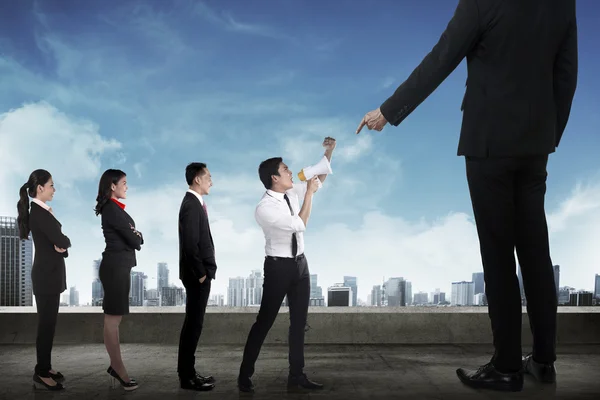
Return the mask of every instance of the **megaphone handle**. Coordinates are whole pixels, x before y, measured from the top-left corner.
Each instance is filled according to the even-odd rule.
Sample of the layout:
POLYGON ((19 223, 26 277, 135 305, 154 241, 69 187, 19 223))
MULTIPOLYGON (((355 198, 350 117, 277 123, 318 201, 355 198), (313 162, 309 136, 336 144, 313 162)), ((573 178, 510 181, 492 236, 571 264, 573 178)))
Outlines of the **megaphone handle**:
POLYGON ((319 189, 322 188, 322 183, 318 177, 317 176, 316 180, 318 184, 318 187, 319 189))

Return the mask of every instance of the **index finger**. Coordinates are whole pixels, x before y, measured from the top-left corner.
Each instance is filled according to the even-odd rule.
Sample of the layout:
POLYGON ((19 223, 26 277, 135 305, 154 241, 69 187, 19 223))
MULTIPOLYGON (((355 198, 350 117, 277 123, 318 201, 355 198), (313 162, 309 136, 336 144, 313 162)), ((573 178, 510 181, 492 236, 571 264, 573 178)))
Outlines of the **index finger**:
POLYGON ((362 129, 366 124, 366 115, 361 121, 356 131, 356 134, 359 134, 362 129))

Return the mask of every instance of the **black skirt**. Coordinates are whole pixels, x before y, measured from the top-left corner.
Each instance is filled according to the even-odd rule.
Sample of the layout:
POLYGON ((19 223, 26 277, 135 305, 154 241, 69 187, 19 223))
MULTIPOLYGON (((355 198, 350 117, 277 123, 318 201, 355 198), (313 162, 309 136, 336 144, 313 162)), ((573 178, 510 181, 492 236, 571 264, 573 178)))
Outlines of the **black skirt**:
POLYGON ((103 253, 102 260, 99 269, 99 278, 102 284, 104 292, 103 305, 103 310, 105 314, 112 315, 118 315, 120 316, 129 314, 130 276, 131 270, 136 262, 132 261, 127 257, 123 257, 117 254, 111 254, 103 253))

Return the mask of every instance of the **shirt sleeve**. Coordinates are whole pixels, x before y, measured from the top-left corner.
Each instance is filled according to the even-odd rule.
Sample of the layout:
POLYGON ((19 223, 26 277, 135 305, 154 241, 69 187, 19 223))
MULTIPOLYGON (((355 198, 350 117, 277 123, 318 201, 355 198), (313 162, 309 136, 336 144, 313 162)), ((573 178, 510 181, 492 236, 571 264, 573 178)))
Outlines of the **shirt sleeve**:
POLYGON ((288 190, 287 192, 295 195, 298 197, 299 203, 303 200, 306 194, 307 190, 307 183, 308 182, 304 181, 302 182, 293 184, 293 188, 288 190))
POLYGON ((288 212, 284 212, 272 203, 268 202, 265 202, 258 205, 256 210, 255 217, 260 226, 275 229, 279 229, 285 232, 304 232, 306 229, 304 222, 298 215, 292 215, 288 212))

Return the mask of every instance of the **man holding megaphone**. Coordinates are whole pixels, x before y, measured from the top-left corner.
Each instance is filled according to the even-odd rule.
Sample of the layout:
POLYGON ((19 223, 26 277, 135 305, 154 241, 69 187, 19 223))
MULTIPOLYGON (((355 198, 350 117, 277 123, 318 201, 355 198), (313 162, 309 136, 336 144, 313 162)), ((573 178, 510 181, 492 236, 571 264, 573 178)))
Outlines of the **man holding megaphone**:
POLYGON ((326 137, 322 146, 326 148, 324 156, 318 164, 303 169, 298 175, 301 182, 294 185, 291 171, 281 158, 271 158, 262 162, 259 167, 259 176, 266 190, 256 209, 255 216, 265 235, 265 252, 263 294, 257 318, 251 329, 247 339, 238 378, 238 386, 241 391, 253 393, 254 387, 250 378, 254 372, 254 366, 263 343, 278 314, 281 305, 286 295, 289 303, 290 324, 289 335, 289 362, 288 389, 322 389, 322 385, 309 380, 303 371, 304 365, 304 338, 310 295, 310 277, 307 260, 304 255, 304 244, 303 233, 306 229, 311 211, 313 195, 332 171, 330 165, 331 157, 336 144, 335 138, 326 137), (299 200, 303 199, 302 208, 299 200))

